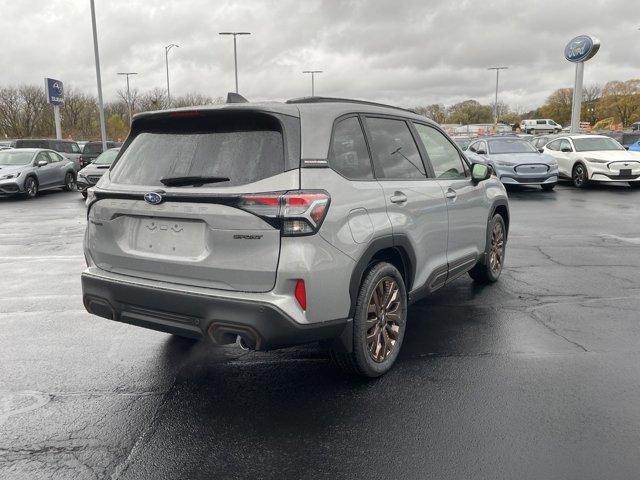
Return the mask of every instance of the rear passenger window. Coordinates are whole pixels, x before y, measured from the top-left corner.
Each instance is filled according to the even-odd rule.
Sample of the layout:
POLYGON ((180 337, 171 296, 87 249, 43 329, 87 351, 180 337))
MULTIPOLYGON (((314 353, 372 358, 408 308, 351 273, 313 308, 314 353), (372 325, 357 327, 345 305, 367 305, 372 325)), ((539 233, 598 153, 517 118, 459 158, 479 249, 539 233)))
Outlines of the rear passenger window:
POLYGON ((550 150, 557 151, 561 150, 560 149, 559 144, 560 146, 560 140, 556 140, 546 144, 546 148, 550 150))
POLYGON ((420 180, 425 178, 426 174, 419 152, 408 126, 405 121, 399 120, 367 117, 367 124, 368 130, 371 136, 371 146, 376 176, 381 179, 412 180, 420 180))
POLYGON ((53 152, 49 151, 45 153, 50 157, 48 158, 50 163, 56 163, 61 161, 61 157, 57 154, 53 152))
MULTIPOLYGON (((420 124, 415 124, 416 129, 425 147, 427 154, 435 172, 436 178, 462 178, 466 177, 466 170, 463 162, 457 150, 445 136, 436 129, 420 124)), ((476 147, 478 151, 485 147, 481 141, 476 147)))
POLYGON ((364 180, 373 179, 373 174, 369 154, 360 123, 357 117, 352 117, 339 121, 334 130, 329 157, 329 164, 332 169, 338 173, 351 180, 364 180))

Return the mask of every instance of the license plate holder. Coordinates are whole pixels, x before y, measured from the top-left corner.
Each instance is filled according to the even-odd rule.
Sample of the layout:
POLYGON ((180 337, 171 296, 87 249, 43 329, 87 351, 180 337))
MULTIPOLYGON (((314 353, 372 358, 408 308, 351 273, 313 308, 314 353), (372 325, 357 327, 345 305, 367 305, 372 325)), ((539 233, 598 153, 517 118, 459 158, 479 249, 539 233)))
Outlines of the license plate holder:
POLYGON ((619 171, 619 175, 622 176, 630 176, 632 173, 632 169, 620 169, 619 171))

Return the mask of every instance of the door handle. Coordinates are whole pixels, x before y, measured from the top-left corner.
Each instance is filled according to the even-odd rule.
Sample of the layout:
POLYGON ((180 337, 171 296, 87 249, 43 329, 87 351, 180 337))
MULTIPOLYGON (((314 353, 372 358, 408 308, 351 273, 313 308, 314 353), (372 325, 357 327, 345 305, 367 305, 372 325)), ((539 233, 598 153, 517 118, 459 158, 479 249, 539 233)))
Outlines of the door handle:
POLYGON ((397 191, 390 197, 390 201, 395 204, 401 204, 406 203, 408 199, 406 195, 402 192, 401 191, 397 191))
POLYGON ((450 199, 455 200, 457 196, 457 193, 452 188, 448 188, 448 189, 445 194, 446 199, 450 199))

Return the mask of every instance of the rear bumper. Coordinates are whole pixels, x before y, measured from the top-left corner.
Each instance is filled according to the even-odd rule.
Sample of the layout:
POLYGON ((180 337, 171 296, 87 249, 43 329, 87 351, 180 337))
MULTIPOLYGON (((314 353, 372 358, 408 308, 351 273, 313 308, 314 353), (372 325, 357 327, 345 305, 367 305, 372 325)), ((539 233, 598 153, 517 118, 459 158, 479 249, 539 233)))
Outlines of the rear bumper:
POLYGON ((340 337, 351 323, 349 319, 335 320, 310 324, 299 324, 276 306, 268 303, 205 295, 179 290, 152 287, 129 282, 117 281, 85 272, 82 275, 83 300, 86 310, 93 314, 116 321, 198 339, 208 336, 219 344, 232 343, 239 334, 247 345, 258 350, 269 350, 340 337))

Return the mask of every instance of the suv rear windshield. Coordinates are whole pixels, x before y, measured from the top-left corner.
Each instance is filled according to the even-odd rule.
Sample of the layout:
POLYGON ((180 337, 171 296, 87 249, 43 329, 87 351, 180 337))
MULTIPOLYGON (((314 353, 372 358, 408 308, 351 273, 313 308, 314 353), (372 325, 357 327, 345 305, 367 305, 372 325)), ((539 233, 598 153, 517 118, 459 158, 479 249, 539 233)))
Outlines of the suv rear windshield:
POLYGON ((102 151, 102 145, 101 141, 96 143, 87 143, 83 149, 83 153, 87 154, 96 153, 101 153, 102 151))
POLYGON ((162 186, 161 178, 191 176, 226 177, 230 180, 215 184, 222 187, 242 185, 265 179, 285 171, 285 149, 282 129, 279 121, 271 115, 243 112, 239 114, 222 114, 197 118, 170 118, 152 119, 140 122, 142 131, 134 133, 133 139, 114 166, 111 175, 111 180, 115 183, 133 185, 162 186))

